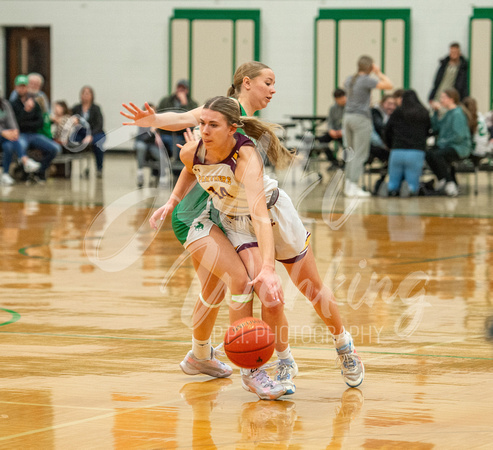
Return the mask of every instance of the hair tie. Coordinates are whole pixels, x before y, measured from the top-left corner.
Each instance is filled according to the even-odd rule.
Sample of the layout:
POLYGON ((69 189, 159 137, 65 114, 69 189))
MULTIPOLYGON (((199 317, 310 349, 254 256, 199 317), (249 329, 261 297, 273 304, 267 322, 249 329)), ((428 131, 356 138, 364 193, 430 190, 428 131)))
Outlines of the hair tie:
POLYGON ((235 87, 234 83, 230 86, 235 90, 235 87))

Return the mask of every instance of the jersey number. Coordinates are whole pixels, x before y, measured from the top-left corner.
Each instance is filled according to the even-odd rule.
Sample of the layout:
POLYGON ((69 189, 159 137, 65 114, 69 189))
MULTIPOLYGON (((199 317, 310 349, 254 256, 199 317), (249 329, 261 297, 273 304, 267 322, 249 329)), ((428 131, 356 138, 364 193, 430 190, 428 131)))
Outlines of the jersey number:
POLYGON ((228 197, 233 198, 233 196, 229 194, 225 188, 223 187, 220 188, 219 192, 217 192, 212 186, 207 189, 211 194, 213 194, 217 196, 221 199, 228 197))

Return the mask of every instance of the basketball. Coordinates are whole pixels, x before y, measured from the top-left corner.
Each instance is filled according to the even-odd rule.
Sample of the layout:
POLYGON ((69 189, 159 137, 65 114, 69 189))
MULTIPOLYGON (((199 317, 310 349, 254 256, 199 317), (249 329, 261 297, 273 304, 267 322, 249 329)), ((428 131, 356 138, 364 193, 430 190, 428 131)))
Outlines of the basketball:
POLYGON ((239 320, 233 323, 228 329, 225 335, 224 342, 224 350, 229 359, 236 365, 241 368, 247 368, 251 369, 260 367, 268 361, 273 353, 275 345, 275 336, 268 324, 258 318, 248 317, 239 320))

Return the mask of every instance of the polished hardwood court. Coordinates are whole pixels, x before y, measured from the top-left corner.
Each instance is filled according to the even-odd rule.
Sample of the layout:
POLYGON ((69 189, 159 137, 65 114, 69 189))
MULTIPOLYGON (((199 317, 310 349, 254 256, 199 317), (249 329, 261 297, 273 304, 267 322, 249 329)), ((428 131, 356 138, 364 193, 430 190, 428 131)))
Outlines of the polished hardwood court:
MULTIPOLYGON (((469 174, 460 174, 461 195, 457 198, 439 197, 345 199, 340 193, 340 173, 322 170, 322 181, 311 175, 278 174, 312 234, 312 245, 321 275, 334 292, 347 328, 366 367, 365 382, 358 388, 348 388, 342 380, 331 338, 312 306, 292 286, 282 265, 277 268, 284 282, 291 348, 299 366, 295 394, 266 402, 241 387, 238 368, 229 379, 185 375, 178 365, 191 347, 190 315, 200 288, 192 264, 173 234, 168 219, 158 232, 147 226, 150 213, 168 199, 169 189, 135 188, 135 160, 131 155, 107 154, 103 179, 80 177, 76 162, 70 179, 50 178, 45 185, 0 187, 0 350, 1 372, 0 408, 0 449, 312 449, 331 448, 490 449, 493 441, 493 337, 488 330, 493 316, 493 184, 490 173, 480 173, 478 196, 474 195, 469 174)), ((226 304, 221 308, 213 336, 214 345, 220 344, 229 322, 226 304)))

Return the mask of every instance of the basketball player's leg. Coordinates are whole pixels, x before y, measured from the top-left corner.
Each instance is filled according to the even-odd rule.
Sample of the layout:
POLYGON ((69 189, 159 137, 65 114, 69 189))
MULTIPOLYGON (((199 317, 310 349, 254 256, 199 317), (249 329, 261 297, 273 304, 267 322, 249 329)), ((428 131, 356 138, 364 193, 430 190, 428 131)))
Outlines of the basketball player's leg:
MULTIPOLYGON (((255 290, 261 301, 262 318, 270 327, 274 332, 276 340, 275 350, 279 360, 278 368, 275 381, 283 386, 286 391, 285 394, 295 394, 296 388, 293 380, 298 372, 298 367, 291 353, 289 342, 289 326, 287 318, 284 311, 284 305, 275 300, 267 294, 266 290, 261 283, 256 283, 255 290)), ((262 265, 262 260, 258 247, 250 247, 238 252, 249 274, 252 279, 256 277, 262 265)), ((242 369, 242 383, 248 385, 256 382, 251 378, 257 374, 246 369, 242 369)), ((274 387, 276 383, 272 383, 274 387)))
POLYGON ((189 244, 187 248, 192 256, 193 263, 201 283, 202 289, 192 315, 193 336, 192 341, 192 348, 180 365, 183 371, 188 374, 205 373, 215 377, 226 377, 232 373, 232 369, 215 358, 211 343, 211 335, 217 316, 219 307, 225 295, 226 285, 230 288, 233 298, 250 298, 250 304, 253 297, 251 288, 248 284, 249 280, 247 272, 240 259, 223 233, 216 226, 212 226, 208 235, 189 244))
POLYGON ((332 335, 341 365, 341 370, 346 383, 349 387, 356 387, 360 385, 364 378, 364 366, 354 348, 354 344, 351 335, 345 330, 340 316, 339 309, 332 291, 323 282, 319 274, 311 247, 309 246, 307 252, 303 258, 292 264, 283 264, 288 272, 291 279, 305 297, 311 302, 320 318, 324 321, 332 335))

